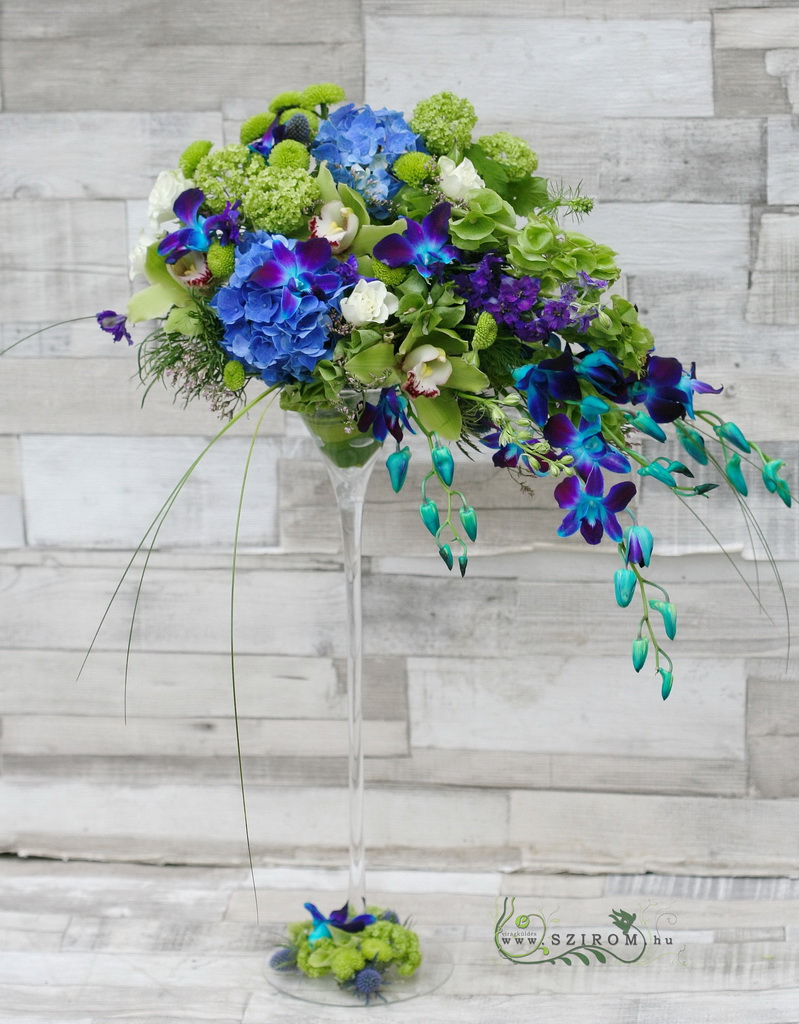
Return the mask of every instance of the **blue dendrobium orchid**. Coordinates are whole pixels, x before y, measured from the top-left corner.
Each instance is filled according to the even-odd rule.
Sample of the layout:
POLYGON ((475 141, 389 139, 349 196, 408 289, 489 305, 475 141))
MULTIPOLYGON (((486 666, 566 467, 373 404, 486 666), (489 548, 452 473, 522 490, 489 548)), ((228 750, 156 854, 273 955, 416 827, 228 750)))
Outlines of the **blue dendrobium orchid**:
POLYGON ((622 540, 623 531, 615 515, 628 505, 636 492, 635 485, 628 481, 618 483, 605 495, 602 473, 598 467, 593 467, 584 486, 576 476, 568 477, 555 488, 554 495, 559 507, 569 510, 557 531, 559 536, 569 536, 579 530, 588 544, 599 544, 605 532, 617 543, 622 540))
POLYGON ((543 430, 544 437, 552 445, 573 457, 575 469, 585 479, 596 465, 615 473, 628 473, 631 467, 629 460, 606 441, 601 432, 601 422, 598 418, 591 420, 581 419, 578 429, 565 414, 559 413, 550 418, 543 430))
POLYGON ((536 424, 543 427, 549 416, 549 402, 550 398, 560 401, 579 403, 582 396, 579 381, 575 372, 573 355, 567 350, 556 357, 542 360, 539 364, 523 366, 514 371, 514 377, 518 388, 527 393, 527 402, 530 415, 536 424))
POLYGON ((169 234, 159 242, 157 251, 170 265, 191 252, 207 252, 212 242, 217 241, 223 245, 238 242, 240 236, 238 223, 239 209, 239 200, 232 204, 228 203, 222 213, 207 217, 200 215, 199 211, 205 199, 204 193, 198 187, 184 191, 179 195, 173 206, 174 214, 187 226, 169 234))
POLYGON ((414 220, 406 219, 406 227, 402 234, 390 234, 379 241, 374 248, 374 257, 392 268, 409 265, 414 267, 423 277, 428 278, 434 275, 440 266, 451 263, 456 258, 456 249, 447 242, 451 203, 441 203, 432 209, 420 224, 414 220))
POLYGON ((583 377, 590 381, 600 392, 611 397, 614 402, 623 404, 627 399, 627 392, 626 383, 619 361, 608 352, 599 350, 588 353, 579 358, 575 366, 575 371, 579 377, 583 377))
POLYGON ((307 294, 332 293, 341 285, 341 274, 334 268, 328 266, 332 258, 332 250, 328 240, 320 238, 312 238, 306 241, 301 241, 292 249, 276 238, 272 247, 272 258, 254 271, 248 280, 266 289, 282 288, 281 301, 281 311, 284 318, 290 317, 299 309, 302 296, 307 294))
POLYGON ((346 902, 341 909, 332 911, 329 917, 325 917, 313 903, 307 902, 303 905, 312 916, 314 927, 308 937, 308 941, 312 945, 321 938, 327 938, 331 937, 330 927, 352 933, 360 932, 368 925, 372 924, 377 920, 373 914, 362 914, 348 920, 349 906, 346 902))
POLYGON ((695 364, 692 364, 690 375, 685 372, 679 360, 669 357, 650 356, 647 361, 645 374, 641 379, 630 381, 628 390, 630 399, 634 404, 643 403, 651 417, 658 423, 668 423, 688 415, 693 418, 693 393, 719 393, 722 389, 716 389, 705 383, 695 379, 695 364))
POLYGON ((631 562, 643 568, 649 565, 654 543, 653 535, 648 528, 636 524, 624 530, 624 538, 626 546, 626 560, 628 564, 631 562))
POLYGON ((415 433, 407 415, 408 399, 394 388, 382 388, 378 402, 374 405, 366 402, 358 423, 358 429, 365 433, 371 427, 372 433, 376 440, 383 442, 389 432, 399 444, 403 439, 403 428, 408 429, 411 433, 415 433))
MULTIPOLYGON (((528 454, 520 444, 512 441, 503 444, 501 440, 502 431, 496 430, 480 438, 481 443, 487 447, 495 450, 492 461, 497 468, 517 468, 520 463, 537 476, 545 476, 548 464, 547 455, 535 455, 536 461, 540 464, 540 468, 535 468, 531 462, 528 454)), ((547 453, 554 457, 554 452, 547 453)))

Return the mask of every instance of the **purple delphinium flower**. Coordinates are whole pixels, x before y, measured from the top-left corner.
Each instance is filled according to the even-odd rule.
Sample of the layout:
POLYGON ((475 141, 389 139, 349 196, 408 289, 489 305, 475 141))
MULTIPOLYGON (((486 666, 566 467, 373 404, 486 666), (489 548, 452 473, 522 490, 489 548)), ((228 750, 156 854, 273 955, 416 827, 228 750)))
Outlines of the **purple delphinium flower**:
POLYGON ((190 252, 207 252, 212 241, 217 241, 223 245, 238 242, 240 237, 238 222, 240 200, 232 204, 227 203, 224 210, 219 214, 208 217, 201 216, 199 212, 206 197, 198 187, 184 191, 176 200, 172 208, 176 217, 184 223, 185 227, 169 234, 159 242, 157 252, 164 257, 167 263, 174 263, 190 252))
POLYGON ((559 413, 551 417, 544 428, 543 433, 548 442, 573 457, 575 468, 585 480, 595 466, 617 473, 626 473, 630 471, 630 462, 623 454, 609 444, 601 433, 601 422, 598 418, 593 420, 581 419, 579 427, 575 426, 565 414, 559 413))
POLYGON ((346 932, 356 933, 364 930, 367 925, 373 924, 376 920, 375 916, 371 914, 362 914, 348 920, 349 907, 347 902, 339 910, 335 910, 326 918, 313 903, 307 902, 303 905, 312 916, 314 927, 308 937, 309 944, 313 944, 319 939, 324 937, 329 938, 331 934, 328 925, 346 932))
POLYGON ((98 324, 102 330, 112 335, 115 343, 125 338, 130 346, 133 344, 133 339, 126 327, 126 316, 111 310, 106 310, 95 314, 98 324))
POLYGON ((693 392, 718 394, 723 389, 695 380, 695 364, 692 364, 690 375, 686 373, 679 360, 672 357, 660 357, 653 355, 648 357, 643 376, 638 379, 633 378, 628 385, 629 397, 633 404, 643 403, 652 419, 658 423, 668 423, 688 415, 693 418, 693 392))
POLYGON ((577 476, 568 477, 555 488, 554 495, 560 508, 569 510, 557 531, 560 537, 570 536, 579 529, 586 542, 593 545, 600 543, 605 532, 617 543, 622 540, 623 531, 615 514, 627 507, 636 492, 635 485, 628 481, 618 483, 605 495, 602 473, 598 467, 593 467, 584 485, 577 476))
POLYGON ((374 247, 374 257, 392 268, 411 265, 425 278, 433 276, 442 265, 449 264, 456 258, 457 250, 447 242, 451 203, 441 203, 432 209, 420 224, 412 219, 406 219, 406 227, 402 234, 390 234, 379 241, 374 247))
POLYGON ((389 432, 399 444, 403 439, 403 427, 408 429, 411 433, 415 433, 407 415, 408 400, 394 388, 382 388, 378 402, 374 405, 366 402, 358 424, 359 431, 366 432, 371 427, 372 433, 376 440, 383 442, 389 432))

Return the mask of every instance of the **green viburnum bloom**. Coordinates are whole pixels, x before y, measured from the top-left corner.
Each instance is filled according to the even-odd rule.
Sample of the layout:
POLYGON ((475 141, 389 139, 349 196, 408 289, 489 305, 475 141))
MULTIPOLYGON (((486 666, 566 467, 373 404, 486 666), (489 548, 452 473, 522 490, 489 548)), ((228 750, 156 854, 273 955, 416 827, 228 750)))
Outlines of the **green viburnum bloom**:
POLYGON ((521 180, 530 175, 535 171, 538 165, 538 157, 524 140, 501 130, 491 135, 482 136, 478 140, 478 144, 490 158, 501 164, 510 180, 515 181, 521 180))
POLYGON ((321 197, 319 187, 315 179, 302 169, 273 167, 262 168, 261 174, 254 177, 242 198, 242 210, 247 221, 255 228, 262 228, 272 233, 293 234, 303 228, 305 220, 321 197))
POLYGON ((198 164, 203 157, 207 156, 214 144, 208 140, 197 140, 189 145, 183 152, 178 162, 178 166, 186 178, 192 178, 195 170, 198 164))
POLYGON ((420 102, 416 107, 409 123, 412 130, 422 137, 429 151, 437 156, 444 155, 454 146, 465 148, 471 142, 471 132, 478 119, 471 101, 445 90, 420 102))
POLYGON ((343 102, 346 97, 345 90, 339 85, 332 83, 318 83, 306 87, 300 94, 299 101, 294 105, 305 108, 312 108, 323 104, 328 105, 343 102))
POLYGON ((269 103, 269 111, 274 115, 279 111, 291 107, 295 107, 302 106, 302 93, 299 91, 283 91, 275 96, 269 103))
POLYGON ((269 167, 288 168, 298 168, 302 170, 308 170, 310 163, 310 154, 306 147, 299 142, 291 139, 285 139, 274 146, 269 155, 268 160, 269 167))
POLYGON ((364 938, 361 943, 361 951, 367 960, 376 959, 381 962, 386 962, 393 959, 393 951, 390 944, 384 940, 377 938, 364 938))
POLYGON ((355 973, 363 968, 366 962, 364 955, 357 948, 350 946, 340 946, 330 958, 330 966, 333 974, 339 981, 346 981, 353 977, 355 973))
POLYGON ((242 144, 246 145, 260 138, 264 135, 274 119, 275 113, 270 111, 253 115, 242 123, 240 130, 240 140, 242 144))
POLYGON ((231 144, 216 152, 210 153, 198 162, 193 177, 196 186, 202 190, 205 196, 205 206, 214 214, 221 213, 227 202, 233 202, 245 194, 265 170, 263 158, 249 150, 245 145, 231 144))
POLYGON ((454 245, 468 251, 478 251, 494 248, 508 237, 508 232, 502 228, 515 228, 516 216, 512 206, 491 189, 481 189, 469 196, 467 211, 453 206, 450 222, 450 231, 454 245))
POLYGON ((401 181, 413 186, 418 187, 427 182, 432 180, 435 170, 435 165, 428 154, 417 152, 408 152, 399 156, 391 168, 391 173, 401 181))

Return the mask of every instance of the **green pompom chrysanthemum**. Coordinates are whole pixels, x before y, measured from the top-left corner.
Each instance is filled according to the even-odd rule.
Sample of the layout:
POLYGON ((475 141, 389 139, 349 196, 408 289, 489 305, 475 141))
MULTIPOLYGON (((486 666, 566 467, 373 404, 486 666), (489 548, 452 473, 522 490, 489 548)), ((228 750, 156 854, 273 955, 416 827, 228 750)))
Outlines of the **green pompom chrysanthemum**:
POLYGON ((384 284, 389 288, 396 287, 404 281, 408 274, 409 268, 403 267, 392 268, 372 257, 371 262, 372 275, 384 284))
POLYGON ((296 140, 285 139, 274 146, 269 155, 268 162, 269 166, 280 168, 295 168, 307 170, 310 163, 310 155, 306 147, 296 140))
POLYGON ((312 137, 316 135, 319 125, 319 117, 311 110, 297 106, 283 110, 279 118, 279 124, 285 124, 292 117, 297 114, 302 114, 308 121, 312 137))
POLYGON ((274 112, 264 112, 252 116, 243 122, 240 129, 240 140, 242 144, 247 145, 263 136, 276 116, 274 112))
POLYGON ((242 145, 230 144, 218 152, 210 153, 199 161, 193 176, 196 186, 202 190, 205 196, 205 206, 214 214, 223 212, 227 202, 233 202, 243 196, 265 170, 263 158, 242 145))
POLYGON ((434 172, 434 165, 429 155, 421 152, 406 152, 398 157, 391 168, 391 173, 397 178, 407 184, 418 187, 428 181, 432 180, 434 172))
POLYGON ((247 220, 255 228, 262 228, 272 233, 291 234, 302 229, 305 219, 312 211, 321 196, 318 184, 306 171, 298 168, 266 167, 253 181, 242 197, 242 209, 247 220))
POLYGON ((246 381, 246 376, 244 368, 242 364, 235 359, 226 363, 223 370, 223 378, 226 387, 232 391, 239 391, 244 385, 246 381))
POLYGON ((211 150, 213 146, 213 142, 206 140, 197 140, 189 145, 183 152, 178 162, 178 166, 186 178, 191 178, 198 164, 211 150))
POLYGON ((345 90, 337 84, 331 83, 318 83, 306 87, 300 95, 300 101, 296 104, 301 107, 312 108, 323 104, 328 105, 341 102, 346 98, 345 90))
POLYGON ((216 279, 227 279, 233 272, 235 265, 235 250, 233 245, 222 246, 214 240, 211 244, 206 255, 207 266, 216 279))
POLYGON ((364 956, 357 948, 350 946, 340 946, 332 956, 330 962, 331 971, 336 978, 341 981, 346 981, 353 977, 355 973, 363 968, 366 962, 364 956))
POLYGON ((492 346, 497 336, 497 322, 489 312, 483 311, 479 315, 472 341, 472 349, 477 350, 485 349, 492 346))
POLYGON ((445 90, 420 102, 416 107, 409 123, 412 130, 422 136, 428 149, 436 155, 444 155, 454 146, 467 147, 471 140, 471 132, 477 120, 477 116, 470 101, 445 90))
POLYGON ((281 110, 291 107, 302 106, 302 93, 299 91, 285 91, 278 94, 270 101, 268 109, 274 114, 281 110))
POLYGON ((487 155, 502 165, 511 181, 521 180, 534 172, 538 165, 538 157, 524 140, 507 132, 501 131, 493 134, 480 137, 478 143, 487 155))

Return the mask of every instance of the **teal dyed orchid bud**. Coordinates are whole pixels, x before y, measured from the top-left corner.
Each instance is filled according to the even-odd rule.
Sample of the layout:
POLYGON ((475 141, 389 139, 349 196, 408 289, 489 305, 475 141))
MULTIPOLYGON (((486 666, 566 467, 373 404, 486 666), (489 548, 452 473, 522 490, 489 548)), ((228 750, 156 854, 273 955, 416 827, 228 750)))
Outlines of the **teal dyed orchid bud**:
POLYGON ((635 593, 637 582, 636 573, 629 569, 620 569, 615 572, 614 577, 615 598, 618 605, 623 608, 628 606, 631 602, 635 593))
POLYGON ((594 396, 586 396, 580 403, 580 411, 583 418, 590 421, 596 419, 609 411, 610 405, 601 398, 594 396))
POLYGON ((738 426, 732 422, 728 421, 714 426, 714 430, 718 437, 731 443, 745 453, 751 453, 751 446, 738 426))
POLYGON ((466 571, 468 562, 468 557, 465 553, 459 556, 458 561, 461 577, 465 576, 466 571))
POLYGON ((673 477, 666 468, 657 462, 651 462, 646 466, 642 467, 638 470, 638 474, 644 476, 648 475, 653 477, 673 489, 677 484, 673 477))
POLYGON ((677 620, 677 612, 674 604, 660 600, 650 599, 649 602, 650 607, 660 613, 663 619, 665 631, 668 638, 673 640, 676 636, 677 620))
POLYGON ((643 568, 649 565, 654 543, 653 535, 649 529, 637 524, 625 529, 624 536, 627 564, 631 562, 643 568))
POLYGON ((664 701, 667 699, 672 689, 673 681, 673 673, 665 668, 660 668, 659 672, 662 678, 661 695, 664 701))
POLYGON ((454 473, 454 462, 452 454, 448 447, 444 446, 439 446, 431 450, 431 456, 434 468, 441 481, 448 487, 452 484, 454 473))
POLYGON ((726 464, 726 475, 729 481, 738 493, 744 496, 748 495, 748 487, 745 478, 741 469, 741 458, 737 453, 733 453, 728 460, 726 464))
POLYGON ((762 476, 765 487, 771 493, 777 493, 786 506, 791 507, 791 494, 788 483, 778 475, 780 469, 784 464, 783 460, 772 460, 767 461, 764 465, 762 471, 762 476))
POLYGON ((632 659, 634 668, 636 672, 640 672, 644 665, 648 656, 649 642, 646 637, 637 637, 633 640, 632 647, 632 659))
POLYGON ((627 413, 626 418, 636 429, 661 442, 665 442, 667 438, 666 434, 663 430, 649 415, 640 410, 635 413, 627 413))
POLYGON ((685 464, 679 461, 671 461, 666 468, 669 473, 672 474, 676 473, 682 475, 693 478, 694 474, 690 470, 685 464))
POLYGON ((473 507, 469 506, 462 506, 459 511, 460 521, 464 530, 471 541, 475 541, 477 534, 477 516, 473 507))
POLYGON ((678 440, 686 452, 696 461, 702 465, 708 465, 708 458, 703 437, 699 432, 678 422, 677 426, 678 440))
POLYGON ((402 449, 394 452, 389 455, 386 461, 386 465, 394 492, 399 492, 402 488, 405 482, 411 455, 409 448, 407 446, 402 449))
POLYGON ((453 566, 453 555, 449 545, 445 544, 439 548, 439 554, 449 570, 452 570, 453 566))
POLYGON ((430 532, 435 536, 440 527, 440 520, 439 513, 436 503, 429 499, 420 505, 420 515, 424 524, 430 532))

